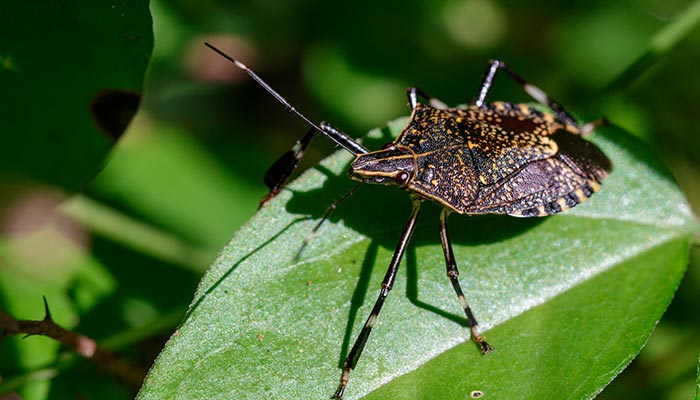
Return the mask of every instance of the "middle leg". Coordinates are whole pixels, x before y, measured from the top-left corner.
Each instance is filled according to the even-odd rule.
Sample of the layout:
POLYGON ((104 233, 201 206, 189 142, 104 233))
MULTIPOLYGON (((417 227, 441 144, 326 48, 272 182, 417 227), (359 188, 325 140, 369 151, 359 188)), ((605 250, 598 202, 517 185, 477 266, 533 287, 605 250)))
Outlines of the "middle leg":
POLYGON ((348 383, 350 373, 355 367, 360 357, 378 317, 385 300, 393 286, 399 265, 408 243, 413 233, 420 210, 420 201, 414 199, 413 208, 411 215, 403 231, 393 255, 392 259, 382 283, 380 293, 370 314, 343 364, 343 370, 338 388, 331 399, 342 399, 346 387, 348 383))
POLYGON ((471 332, 472 340, 480 346, 480 348, 483 355, 494 349, 487 343, 479 332, 477 320, 475 318, 458 281, 459 271, 458 271, 449 236, 447 224, 447 219, 449 215, 449 210, 443 209, 440 219, 440 235, 446 263, 447 274, 458 297, 462 307, 466 315, 471 332))
POLYGON ((497 60, 491 60, 482 79, 481 86, 478 97, 471 103, 479 107, 483 107, 487 95, 490 90, 497 71, 502 70, 513 80, 522 87, 525 92, 536 101, 550 108, 554 113, 556 119, 565 125, 569 125, 580 130, 578 123, 565 108, 562 104, 552 99, 540 88, 528 82, 521 76, 509 68, 503 61, 497 60))
POLYGON ((431 96, 421 89, 416 87, 412 87, 407 90, 407 95, 410 108, 414 109, 418 103, 418 97, 422 97, 423 99, 427 100, 432 107, 443 110, 450 108, 445 103, 438 99, 431 96))

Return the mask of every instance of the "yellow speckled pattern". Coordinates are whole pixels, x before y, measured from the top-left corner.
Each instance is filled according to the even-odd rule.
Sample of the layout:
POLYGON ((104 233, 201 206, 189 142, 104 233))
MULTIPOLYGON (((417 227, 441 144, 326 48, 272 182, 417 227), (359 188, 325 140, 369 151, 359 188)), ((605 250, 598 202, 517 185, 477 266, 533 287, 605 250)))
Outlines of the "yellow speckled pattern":
MULTIPOLYGON (((587 198, 599 188, 599 183, 612 168, 610 161, 596 146, 582 138, 574 125, 561 123, 551 115, 522 104, 496 102, 479 107, 438 109, 424 104, 417 104, 407 125, 394 143, 400 155, 390 154, 385 150, 357 156, 354 173, 363 176, 362 160, 372 158, 375 163, 395 166, 402 160, 401 169, 410 173, 410 180, 401 186, 419 197, 435 201, 450 210, 462 214, 496 213, 524 217, 545 216, 569 209, 587 198)), ((392 176, 395 172, 384 169, 383 176, 392 176)), ((367 172, 367 176, 380 176, 378 171, 367 172)))

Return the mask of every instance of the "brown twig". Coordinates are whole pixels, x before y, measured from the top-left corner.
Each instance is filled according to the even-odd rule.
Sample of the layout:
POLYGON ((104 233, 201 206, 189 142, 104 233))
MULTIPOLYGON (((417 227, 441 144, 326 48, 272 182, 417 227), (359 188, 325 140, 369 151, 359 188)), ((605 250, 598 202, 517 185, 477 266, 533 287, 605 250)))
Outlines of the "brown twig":
POLYGON ((53 320, 45 297, 44 296, 45 315, 44 319, 39 321, 31 320, 17 320, 2 310, 0 310, 0 330, 4 331, 0 337, 0 342, 8 335, 24 334, 26 338, 35 335, 47 336, 56 340, 77 353, 84 358, 92 360, 100 367, 119 378, 136 386, 140 386, 146 373, 140 368, 131 366, 116 355, 103 349, 97 345, 96 341, 86 336, 67 330, 56 324, 53 320))

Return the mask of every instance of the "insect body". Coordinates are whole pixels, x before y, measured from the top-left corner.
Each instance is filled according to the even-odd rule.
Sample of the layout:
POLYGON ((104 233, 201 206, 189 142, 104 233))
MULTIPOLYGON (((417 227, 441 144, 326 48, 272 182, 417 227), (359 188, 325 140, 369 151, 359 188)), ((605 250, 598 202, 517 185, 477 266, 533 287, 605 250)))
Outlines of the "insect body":
POLYGON ((433 200, 446 209, 461 214, 497 213, 523 217, 550 215, 572 207, 589 197, 598 187, 610 168, 609 160, 592 144, 582 139, 576 127, 564 125, 549 114, 544 114, 526 105, 497 102, 480 107, 439 109, 418 103, 412 103, 412 114, 409 122, 397 139, 382 150, 358 155, 349 172, 351 178, 367 182, 397 184, 420 199, 433 200))
POLYGON ((422 202, 429 199, 443 207, 440 219, 440 236, 446 263, 446 271, 470 326, 471 336, 485 355, 493 349, 479 332, 477 321, 463 293, 458 278, 459 273, 449 237, 447 219, 450 213, 469 214, 506 214, 519 217, 545 216, 560 212, 579 204, 599 189, 601 181, 612 168, 610 161, 596 146, 581 138, 604 121, 600 120, 580 127, 560 104, 552 100, 540 89, 528 83, 500 61, 490 61, 477 98, 467 108, 451 108, 417 88, 408 89, 411 116, 407 125, 396 139, 377 151, 370 151, 349 136, 325 123, 316 124, 297 111, 282 97, 246 66, 208 44, 212 49, 236 64, 290 110, 311 125, 312 129, 268 170, 265 179, 271 190, 263 204, 277 193, 285 184, 316 132, 327 136, 355 156, 348 173, 351 178, 362 182, 397 185, 409 193, 413 203, 413 209, 400 237, 373 308, 344 362, 340 383, 332 398, 342 399, 349 380, 350 372, 355 368, 388 294, 392 288, 401 259, 414 230, 422 202), (527 105, 501 102, 484 103, 496 73, 500 70, 504 71, 524 88, 534 99, 550 108, 554 114, 541 112, 527 105), (427 104, 419 102, 419 97, 427 100, 427 104))

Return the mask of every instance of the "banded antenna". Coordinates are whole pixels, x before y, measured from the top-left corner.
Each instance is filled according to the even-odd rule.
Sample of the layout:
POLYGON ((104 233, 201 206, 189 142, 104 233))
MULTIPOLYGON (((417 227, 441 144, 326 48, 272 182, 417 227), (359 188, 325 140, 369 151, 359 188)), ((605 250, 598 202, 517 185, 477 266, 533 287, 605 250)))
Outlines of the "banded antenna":
POLYGON ((352 138, 343 132, 325 123, 316 124, 295 108, 281 95, 277 92, 253 71, 244 64, 207 42, 204 42, 205 45, 232 63, 237 67, 245 72, 256 82, 269 93, 289 111, 296 115, 316 130, 329 138, 349 152, 354 155, 367 153, 370 151, 352 138))

